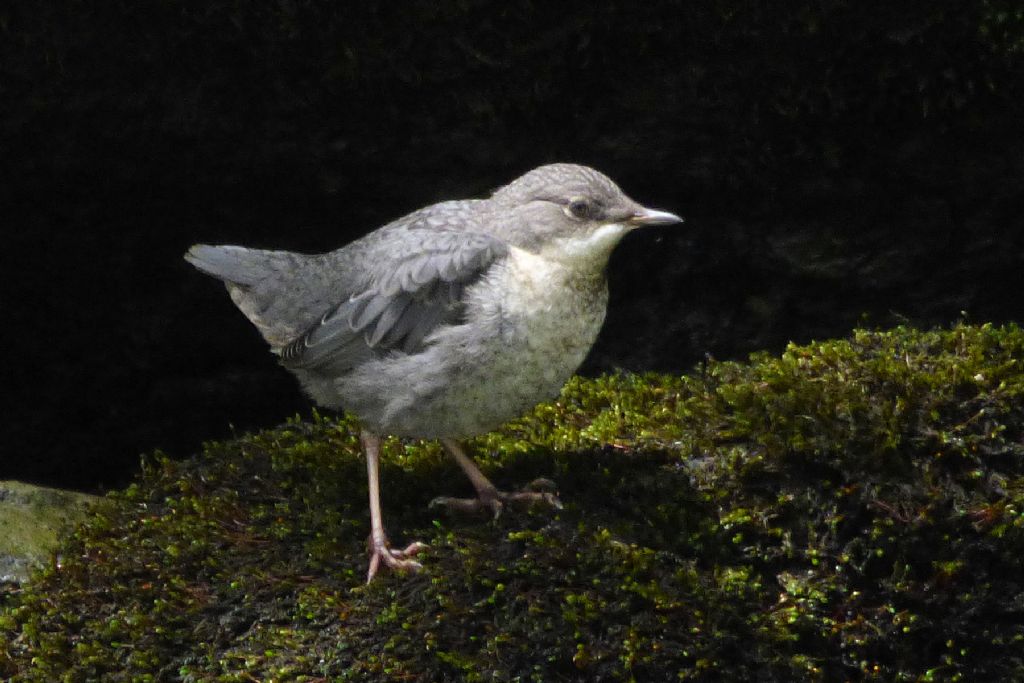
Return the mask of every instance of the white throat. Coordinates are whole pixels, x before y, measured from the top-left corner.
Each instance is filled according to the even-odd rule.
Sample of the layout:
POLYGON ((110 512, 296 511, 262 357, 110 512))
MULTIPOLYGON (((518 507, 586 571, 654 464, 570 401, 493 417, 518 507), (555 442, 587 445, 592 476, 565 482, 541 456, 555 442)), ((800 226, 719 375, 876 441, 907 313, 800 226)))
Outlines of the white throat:
POLYGON ((576 235, 564 238, 556 238, 552 244, 542 249, 541 253, 544 257, 561 262, 573 269, 579 270, 602 269, 606 265, 612 251, 630 228, 620 223, 610 223, 599 227, 588 235, 576 235))

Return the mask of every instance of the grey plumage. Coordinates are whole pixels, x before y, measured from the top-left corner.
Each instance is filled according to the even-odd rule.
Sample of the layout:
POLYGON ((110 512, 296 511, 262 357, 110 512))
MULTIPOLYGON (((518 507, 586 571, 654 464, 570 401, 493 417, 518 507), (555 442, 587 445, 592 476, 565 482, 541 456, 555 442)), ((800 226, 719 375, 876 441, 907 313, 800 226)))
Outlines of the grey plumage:
POLYGON ((415 563, 388 547, 375 505, 376 436, 381 433, 441 439, 467 472, 485 503, 493 508, 499 494, 451 441, 488 431, 555 394, 585 357, 600 328, 608 299, 604 269, 612 249, 626 232, 638 226, 680 222, 673 214, 646 209, 627 197, 609 178, 590 168, 569 164, 553 164, 535 169, 495 192, 490 199, 442 202, 413 212, 336 251, 312 255, 229 246, 195 245, 184 257, 202 271, 224 281, 233 299, 318 404, 352 411, 363 423, 371 483, 371 511, 374 522, 374 551, 371 578, 380 559, 390 566, 411 568, 415 563))
POLYGON ((492 236, 467 230, 477 227, 472 220, 459 221, 468 202, 448 202, 417 211, 340 250, 318 256, 231 246, 194 245, 184 257, 201 271, 224 280, 235 302, 277 352, 283 352, 286 367, 312 367, 333 349, 324 345, 331 341, 341 348, 351 341, 348 333, 362 332, 366 346, 384 351, 399 347, 408 352, 416 350, 428 332, 439 323, 452 319, 465 285, 475 280, 494 260, 507 254, 508 244, 492 236), (302 348, 300 340, 320 346, 315 350, 302 348))
MULTIPOLYGON (((348 370, 371 350, 381 353, 398 350, 408 354, 419 352, 428 334, 439 326, 458 322, 463 287, 477 280, 495 259, 507 255, 507 245, 493 237, 472 233, 458 233, 448 230, 406 229, 407 240, 395 240, 385 267, 371 272, 358 289, 330 308, 319 320, 309 325, 303 334, 282 349, 282 360, 285 367, 312 369, 328 367, 332 373, 348 370)), ((345 296, 343 290, 334 296, 345 296)))

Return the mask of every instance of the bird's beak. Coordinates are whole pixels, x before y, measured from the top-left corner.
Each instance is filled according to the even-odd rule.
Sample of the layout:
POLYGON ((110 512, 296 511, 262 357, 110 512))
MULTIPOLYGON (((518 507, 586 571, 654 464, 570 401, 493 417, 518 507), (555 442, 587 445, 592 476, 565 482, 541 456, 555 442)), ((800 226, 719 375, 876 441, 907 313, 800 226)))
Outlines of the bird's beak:
POLYGON ((682 223, 684 219, 674 214, 669 212, 641 207, 628 219, 628 223, 634 226, 643 226, 666 225, 682 223))

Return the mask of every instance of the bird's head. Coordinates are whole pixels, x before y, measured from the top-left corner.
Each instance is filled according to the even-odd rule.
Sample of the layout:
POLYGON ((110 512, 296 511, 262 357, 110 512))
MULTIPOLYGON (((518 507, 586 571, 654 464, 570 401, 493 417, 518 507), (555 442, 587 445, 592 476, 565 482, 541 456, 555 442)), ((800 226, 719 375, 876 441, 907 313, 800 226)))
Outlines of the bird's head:
POLYGON ((581 269, 604 269, 613 249, 627 232, 640 227, 681 223, 682 219, 672 213, 646 208, 631 199, 607 176, 587 166, 560 163, 542 166, 527 173, 495 192, 491 200, 501 218, 502 235, 514 245, 581 269))

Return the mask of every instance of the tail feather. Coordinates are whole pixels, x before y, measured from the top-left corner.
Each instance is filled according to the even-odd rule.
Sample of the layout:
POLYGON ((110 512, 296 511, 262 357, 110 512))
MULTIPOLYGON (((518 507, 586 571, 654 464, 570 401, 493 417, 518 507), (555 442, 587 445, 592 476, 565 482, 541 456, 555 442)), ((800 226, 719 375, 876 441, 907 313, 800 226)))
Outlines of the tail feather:
POLYGON ((244 286, 253 286, 274 272, 273 264, 275 255, 282 253, 232 246, 215 246, 203 244, 198 244, 191 247, 183 258, 202 272, 228 282, 244 286))
POLYGON ((236 246, 218 246, 198 244, 191 247, 184 258, 202 272, 224 281, 234 302, 275 350, 286 345, 322 314, 320 299, 327 296, 327 292, 319 292, 319 281, 305 267, 310 257, 292 252, 252 249, 236 246))

